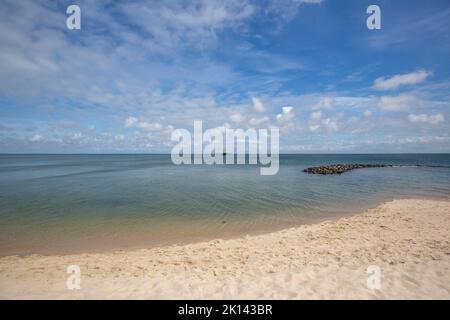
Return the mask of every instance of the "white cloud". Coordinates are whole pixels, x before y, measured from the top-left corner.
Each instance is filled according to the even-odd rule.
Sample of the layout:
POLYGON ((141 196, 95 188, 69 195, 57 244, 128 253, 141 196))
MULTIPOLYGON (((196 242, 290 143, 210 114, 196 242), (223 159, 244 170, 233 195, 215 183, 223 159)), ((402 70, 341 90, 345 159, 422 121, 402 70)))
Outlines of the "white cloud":
POLYGON ((43 141, 44 137, 43 136, 39 134, 36 134, 31 137, 29 139, 30 142, 38 142, 43 141))
MULTIPOLYGON (((273 27, 275 32, 280 30, 282 27, 282 25, 290 21, 295 18, 298 13, 300 6, 304 4, 319 4, 323 2, 323 0, 272 0, 267 2, 268 6, 262 9, 264 14, 268 16, 273 20, 273 27)), ((256 1, 259 2, 266 2, 264 1, 256 1)))
POLYGON ((163 2, 157 1, 124 3, 122 6, 123 12, 138 26, 150 36, 149 38, 163 48, 168 48, 188 45, 192 46, 203 47, 208 46, 217 41, 217 33, 226 28, 237 28, 250 17, 255 13, 255 5, 246 0, 244 1, 233 0, 224 2, 215 0, 195 0, 190 2, 177 1, 163 2))
POLYGON ((311 132, 315 132, 319 130, 320 128, 320 124, 311 124, 309 125, 309 129, 311 132))
POLYGON ((338 125, 336 121, 330 118, 327 118, 322 122, 324 127, 327 132, 333 132, 338 131, 338 125))
POLYGON ((324 97, 326 98, 321 99, 318 103, 312 106, 313 111, 314 110, 327 109, 331 109, 333 101, 333 99, 329 97, 324 97))
POLYGON ((409 94, 400 94, 402 95, 394 96, 382 96, 379 101, 378 106, 379 106, 381 110, 388 111, 400 111, 407 110, 413 103, 417 102, 417 98, 413 95, 409 94))
POLYGON ((157 122, 151 122, 153 123, 143 121, 139 121, 136 117, 128 117, 125 121, 125 128, 136 128, 148 131, 159 131, 165 128, 163 125, 157 122))
POLYGON ((327 118, 323 119, 323 115, 321 111, 315 111, 310 114, 309 122, 308 123, 308 127, 309 131, 313 132, 322 131, 329 132, 327 133, 338 131, 339 129, 338 124, 336 120, 331 118, 327 118))
POLYGON ((295 112, 293 107, 291 106, 284 106, 286 107, 282 107, 282 113, 277 115, 276 117, 278 121, 283 122, 288 121, 294 118, 295 116, 295 112))
POLYGON ((317 120, 321 119, 322 115, 322 112, 318 111, 314 112, 312 112, 310 116, 310 119, 313 120, 317 120))
POLYGON ((237 123, 243 122, 245 119, 245 117, 240 113, 235 113, 231 115, 230 118, 231 121, 237 123))
POLYGON ((420 114, 416 115, 417 114, 411 114, 408 116, 408 120, 412 123, 418 123, 437 124, 445 121, 445 117, 441 114, 431 115, 424 114, 420 114))
POLYGON ((249 124, 252 126, 256 126, 261 125, 261 124, 269 121, 269 119, 266 115, 265 117, 259 118, 252 118, 249 120, 249 124))
POLYGON ((427 70, 418 70, 411 73, 399 75, 395 75, 389 78, 381 77, 375 80, 374 85, 373 83, 373 88, 377 90, 393 90, 405 85, 412 85, 420 83, 426 80, 430 76, 432 75, 432 72, 427 70))
POLYGON ((309 125, 308 127, 309 131, 314 132, 318 131, 320 129, 321 125, 320 126, 320 121, 322 117, 322 112, 318 111, 314 111, 316 112, 312 112, 310 116, 309 125))
POLYGON ((138 119, 134 117, 130 117, 126 119, 125 124, 125 128, 130 128, 134 126, 138 121, 138 119))
POLYGON ((450 141, 450 137, 440 136, 420 136, 418 137, 410 137, 394 139, 389 141, 387 141, 387 143, 394 144, 426 144, 436 142, 440 143, 444 142, 448 142, 450 141))
POLYGON ((118 142, 122 142, 125 141, 125 136, 123 135, 116 135, 114 138, 114 140, 118 142))
POLYGON ((156 122, 152 123, 146 122, 139 122, 138 124, 138 128, 149 131, 158 131, 162 129, 163 129, 163 127, 160 123, 156 122))
POLYGON ((254 109, 259 112, 264 112, 265 110, 265 108, 262 102, 257 98, 253 97, 252 100, 252 104, 254 109))
MULTIPOLYGON (((384 28, 383 32, 369 33, 367 38, 369 46, 378 50, 401 48, 404 50, 410 50, 417 45, 421 45, 423 40, 441 36, 445 39, 446 32, 443 30, 449 30, 450 22, 450 10, 447 6, 447 9, 441 10, 437 10, 433 12, 427 10, 418 15, 413 19, 402 20, 392 24, 388 28, 384 28)), ((442 41, 440 44, 442 50, 442 41)))
POLYGON ((372 112, 368 110, 367 109, 364 113, 364 116, 367 117, 371 117, 372 116, 372 112))
POLYGON ((348 75, 344 78, 344 81, 349 82, 354 82, 362 80, 362 76, 361 72, 354 72, 348 75))
POLYGON ((83 138, 83 134, 81 132, 77 132, 73 134, 71 138, 73 140, 81 140, 83 138))

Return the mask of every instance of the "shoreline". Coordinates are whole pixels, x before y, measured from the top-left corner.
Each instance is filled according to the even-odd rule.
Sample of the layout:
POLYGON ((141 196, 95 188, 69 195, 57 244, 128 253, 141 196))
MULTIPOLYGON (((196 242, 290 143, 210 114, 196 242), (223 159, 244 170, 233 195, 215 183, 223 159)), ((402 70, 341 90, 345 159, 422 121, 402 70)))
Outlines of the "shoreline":
MULTIPOLYGON (((286 230, 293 229, 304 226, 309 226, 327 222, 335 221, 339 219, 362 213, 356 210, 354 212, 338 213, 324 217, 315 218, 305 222, 297 223, 288 222, 284 225, 281 224, 276 227, 261 227, 257 230, 253 231, 248 231, 236 233, 225 233, 218 236, 195 238, 187 238, 182 240, 158 244, 152 244, 146 245, 142 244, 138 245, 129 245, 100 249, 78 250, 74 249, 69 252, 61 252, 52 250, 48 252, 37 252, 10 254, 0 254, 0 261, 2 258, 15 257, 21 258, 26 257, 40 257, 63 256, 70 256, 86 254, 112 254, 120 252, 126 252, 142 250, 161 249, 165 249, 173 247, 181 247, 216 241, 224 241, 235 240, 248 237, 253 237, 280 232, 286 230)), ((369 210, 377 206, 372 206, 369 210)))
POLYGON ((313 225, 325 222, 337 220, 359 214, 395 200, 407 200, 411 199, 422 200, 450 201, 450 200, 444 197, 432 196, 429 195, 421 197, 404 195, 398 198, 396 197, 385 197, 376 201, 367 206, 355 208, 347 211, 339 211, 314 218, 310 217, 306 220, 301 222, 295 222, 291 221, 275 226, 277 227, 267 225, 258 227, 257 230, 251 230, 230 232, 226 231, 217 236, 215 235, 192 237, 176 240, 175 239, 159 243, 151 243, 145 244, 145 239, 139 244, 120 245, 116 244, 110 245, 101 245, 96 248, 91 248, 87 249, 83 246, 79 247, 76 246, 69 249, 40 249, 34 252, 0 254, 0 259, 8 257, 50 256, 65 256, 85 254, 111 254, 117 252, 125 252, 146 249, 166 248, 190 245, 218 240, 232 240, 250 236, 257 236, 274 233, 294 228, 313 225))
POLYGON ((362 212, 317 223, 298 226, 273 232, 224 240, 220 239, 183 245, 172 245, 145 249, 115 250, 110 252, 57 255, 46 255, 8 256, 0 257, 0 298, 51 299, 139 298, 160 299, 169 298, 200 299, 245 298, 279 299, 353 298, 374 299, 393 298, 450 298, 450 275, 450 200, 401 199, 389 201, 362 212), (390 285, 379 290, 369 290, 364 286, 367 279, 367 267, 377 264, 383 271, 383 286, 390 285), (66 289, 67 265, 78 264, 81 270, 81 290, 70 290, 66 289))

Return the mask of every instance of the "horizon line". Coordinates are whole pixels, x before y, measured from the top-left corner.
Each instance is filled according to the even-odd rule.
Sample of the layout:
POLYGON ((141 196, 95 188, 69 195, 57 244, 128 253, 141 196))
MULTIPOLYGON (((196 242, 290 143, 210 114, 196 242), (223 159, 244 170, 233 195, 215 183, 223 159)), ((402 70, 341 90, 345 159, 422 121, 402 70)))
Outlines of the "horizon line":
MULTIPOLYGON (((4 152, 0 152, 0 155, 171 155, 171 153, 157 153, 159 152, 151 153, 144 153, 140 152, 130 153, 123 152, 119 153, 107 152, 77 152, 73 153, 67 152, 68 153, 46 152, 18 152, 14 153, 4 152)), ((450 152, 383 152, 363 152, 359 153, 341 152, 332 153, 322 152, 296 153, 286 153, 280 152, 279 155, 369 155, 400 155, 409 154, 413 155, 422 154, 450 154, 450 152)), ((250 155, 249 153, 242 154, 234 153, 234 155, 250 155)), ((251 155, 259 155, 258 153, 252 154, 251 155)))

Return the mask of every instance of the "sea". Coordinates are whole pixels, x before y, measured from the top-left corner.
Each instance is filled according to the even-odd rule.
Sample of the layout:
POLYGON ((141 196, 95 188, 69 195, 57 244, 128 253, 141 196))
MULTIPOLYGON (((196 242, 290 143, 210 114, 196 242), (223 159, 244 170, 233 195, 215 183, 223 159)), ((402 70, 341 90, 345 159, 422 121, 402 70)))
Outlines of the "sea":
POLYGON ((145 248, 175 245, 215 239, 223 239, 263 233, 337 218, 375 207, 381 203, 392 199, 427 198, 450 200, 450 154, 281 154, 278 175, 262 176, 259 165, 174 165, 169 154, 0 154, 0 255, 64 254, 145 248), (387 164, 393 167, 359 169, 339 175, 313 175, 302 172, 307 167, 339 163, 387 164))

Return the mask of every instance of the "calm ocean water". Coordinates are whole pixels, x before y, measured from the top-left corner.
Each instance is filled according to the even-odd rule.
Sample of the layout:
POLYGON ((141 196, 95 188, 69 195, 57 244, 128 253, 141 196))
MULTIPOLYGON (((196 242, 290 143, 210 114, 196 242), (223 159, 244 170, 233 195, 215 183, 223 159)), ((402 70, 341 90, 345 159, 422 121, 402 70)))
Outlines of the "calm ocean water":
POLYGON ((397 198, 417 197, 450 198, 450 154, 405 155, 281 155, 279 173, 274 176, 260 176, 258 166, 206 166, 174 166, 169 155, 0 155, 0 255, 40 253, 67 253, 164 245, 269 231, 339 216, 375 206, 382 201, 397 198), (401 167, 356 170, 339 176, 307 175, 301 171, 306 167, 334 163, 380 163, 396 165, 401 167), (416 164, 442 167, 415 167, 416 164))

